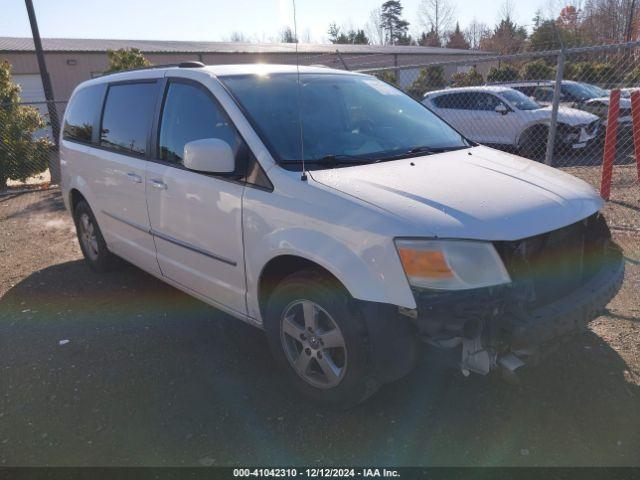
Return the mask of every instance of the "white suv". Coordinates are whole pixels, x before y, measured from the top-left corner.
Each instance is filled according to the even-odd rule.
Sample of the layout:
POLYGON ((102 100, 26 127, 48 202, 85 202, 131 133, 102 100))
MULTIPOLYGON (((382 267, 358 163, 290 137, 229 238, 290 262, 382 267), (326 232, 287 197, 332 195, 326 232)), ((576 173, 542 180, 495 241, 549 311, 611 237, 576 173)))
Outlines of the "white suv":
MULTIPOLYGON (((540 159, 546 150, 547 138, 552 115, 551 107, 543 107, 519 91, 504 86, 480 86, 448 89, 430 92, 425 95, 423 102, 426 106, 446 120, 467 137, 482 144, 513 147, 526 157, 533 159, 540 159)), ((558 112, 558 131, 556 139, 557 148, 582 149, 596 137, 600 126, 600 121, 597 116, 580 110, 563 107, 558 112)))
MULTIPOLYGON (((560 101, 563 106, 581 110, 597 115, 602 120, 603 128, 607 125, 610 99, 610 92, 595 85, 567 80, 563 80, 560 86, 560 101)), ((538 81, 523 81, 501 84, 501 86, 516 89, 542 105, 548 106, 552 104, 555 90, 555 81, 545 80, 538 81)), ((630 93, 625 96, 624 91, 630 89, 622 89, 623 94, 619 106, 618 127, 622 134, 630 134, 632 127, 632 119, 630 93)))
POLYGON ((65 115, 61 146, 63 199, 74 218, 85 259, 96 272, 111 268, 116 254, 170 284, 242 320, 265 330, 276 360, 299 389, 318 401, 344 408, 363 400, 382 384, 400 378, 412 369, 421 341, 440 348, 459 348, 461 369, 485 374, 498 366, 511 371, 526 361, 539 359, 550 339, 570 334, 599 312, 619 287, 624 267, 600 211, 604 204, 596 192, 583 181, 551 168, 471 143, 418 102, 371 76, 320 68, 265 65, 198 67, 193 64, 112 74, 77 86, 65 115))

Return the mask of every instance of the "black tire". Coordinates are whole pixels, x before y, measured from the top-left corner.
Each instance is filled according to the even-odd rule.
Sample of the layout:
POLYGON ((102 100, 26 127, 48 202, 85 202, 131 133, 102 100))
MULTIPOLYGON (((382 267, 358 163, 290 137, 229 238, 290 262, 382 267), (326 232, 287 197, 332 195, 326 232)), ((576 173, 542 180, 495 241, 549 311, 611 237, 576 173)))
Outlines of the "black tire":
POLYGON ((79 243, 86 262, 93 271, 100 272, 106 272, 114 269, 119 264, 116 256, 111 253, 108 249, 95 217, 91 209, 85 200, 80 200, 75 206, 73 216, 79 243), (85 224, 87 220, 92 227, 94 238, 94 242, 89 242, 85 236, 88 233, 85 224))
POLYGON ((548 127, 541 125, 536 125, 528 129, 521 135, 518 147, 520 155, 526 158, 537 161, 543 160, 546 153, 548 135, 549 131, 548 127))
POLYGON ((341 410, 350 408, 365 400, 375 392, 379 386, 374 374, 368 346, 367 332, 364 321, 348 292, 334 280, 315 270, 303 270, 287 277, 276 287, 268 300, 264 322, 267 336, 271 350, 276 360, 298 391, 311 400, 322 405, 341 410), (290 359, 291 344, 303 347, 299 354, 301 358, 305 355, 303 341, 295 342, 283 332, 284 314, 297 307, 299 301, 310 302, 319 307, 319 323, 326 320, 327 314, 338 328, 344 342, 344 351, 337 349, 339 357, 336 365, 344 361, 344 370, 337 385, 325 386, 310 383, 315 368, 319 377, 324 376, 317 356, 329 353, 333 362, 333 349, 326 349, 322 346, 306 349, 311 351, 311 360, 308 360, 310 375, 304 378, 296 369, 290 359))

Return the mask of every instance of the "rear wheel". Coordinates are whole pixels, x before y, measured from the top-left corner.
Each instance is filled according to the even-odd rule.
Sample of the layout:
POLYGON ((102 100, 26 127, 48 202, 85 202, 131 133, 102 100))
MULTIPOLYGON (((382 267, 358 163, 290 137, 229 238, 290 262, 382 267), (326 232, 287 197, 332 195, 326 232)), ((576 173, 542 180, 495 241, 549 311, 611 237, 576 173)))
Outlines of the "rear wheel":
POLYGON ((117 263, 117 259, 108 249, 97 222, 93 213, 86 201, 82 200, 75 205, 74 212, 74 218, 77 234, 81 249, 87 263, 94 271, 101 272, 107 271, 113 269, 117 263))
POLYGON ((271 349, 276 359, 287 373, 290 380, 301 393, 315 401, 336 408, 349 408, 364 400, 376 391, 378 384, 373 375, 368 349, 366 328, 351 298, 341 285, 314 270, 306 270, 291 275, 283 280, 274 290, 268 302, 265 318, 265 328, 271 349))

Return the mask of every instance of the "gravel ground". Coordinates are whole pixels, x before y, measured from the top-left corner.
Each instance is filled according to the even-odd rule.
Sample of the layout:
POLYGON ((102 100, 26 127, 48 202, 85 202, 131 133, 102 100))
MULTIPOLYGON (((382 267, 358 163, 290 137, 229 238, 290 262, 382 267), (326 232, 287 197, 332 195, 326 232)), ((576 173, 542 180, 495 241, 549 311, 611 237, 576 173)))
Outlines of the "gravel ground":
MULTIPOLYGON (((629 258, 624 288, 609 306, 608 314, 591 323, 590 330, 538 368, 524 369, 519 386, 508 385, 496 377, 471 376, 468 380, 443 365, 441 357, 427 351, 416 371, 403 380, 386 387, 364 405, 345 413, 326 412, 297 398, 275 369, 263 333, 191 298, 129 265, 111 274, 95 275, 83 264, 69 215, 64 211, 59 193, 52 190, 0 198, 0 465, 271 465, 275 464, 394 465, 640 465, 640 266, 637 254, 638 234, 615 230, 629 258)), ((610 214, 638 222, 638 202, 634 206, 610 204, 610 214)), ((614 184, 614 198, 621 193, 614 184)))

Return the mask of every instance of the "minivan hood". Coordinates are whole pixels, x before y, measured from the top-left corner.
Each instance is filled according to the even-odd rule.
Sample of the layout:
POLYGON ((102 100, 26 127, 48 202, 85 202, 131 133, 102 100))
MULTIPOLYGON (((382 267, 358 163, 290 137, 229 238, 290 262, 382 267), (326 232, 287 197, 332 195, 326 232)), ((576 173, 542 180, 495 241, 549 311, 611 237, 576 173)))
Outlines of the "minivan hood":
POLYGON ((487 240, 515 240, 554 230, 581 220, 598 211, 604 205, 597 192, 586 183, 566 173, 544 165, 486 147, 475 147, 446 153, 374 164, 316 171, 310 172, 313 180, 385 210, 411 224, 410 235, 487 240))

